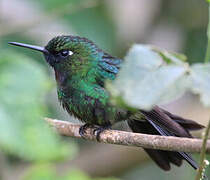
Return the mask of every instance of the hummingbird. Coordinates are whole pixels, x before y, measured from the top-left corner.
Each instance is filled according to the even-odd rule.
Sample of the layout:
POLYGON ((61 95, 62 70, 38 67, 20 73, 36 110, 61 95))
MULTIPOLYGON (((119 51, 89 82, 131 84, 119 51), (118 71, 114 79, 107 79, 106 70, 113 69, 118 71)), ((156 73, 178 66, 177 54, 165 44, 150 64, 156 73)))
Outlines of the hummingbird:
MULTIPOLYGON (((155 135, 170 136, 194 138, 190 133, 190 131, 201 129, 205 127, 192 120, 186 119, 167 111, 158 106, 154 106, 152 110, 148 111, 137 109, 134 111, 114 105, 110 103, 110 94, 106 88, 105 81, 109 80, 114 81, 119 71, 121 66, 123 66, 123 60, 115 57, 107 53, 101 49, 94 43, 92 41, 82 37, 69 35, 63 35, 52 38, 45 47, 36 46, 32 45, 15 42, 9 42, 9 44, 31 49, 42 52, 47 63, 54 69, 55 77, 57 84, 57 92, 58 98, 64 108, 69 114, 74 116, 85 123, 79 130, 80 135, 84 137, 86 129, 90 127, 94 127, 94 131, 98 140, 100 140, 100 133, 109 128, 114 124, 121 121, 126 121, 132 131, 136 133, 142 133, 155 135)), ((198 166, 192 157, 190 153, 148 149, 144 149, 154 162, 161 168, 166 171, 171 170, 171 163, 177 166, 181 166, 183 160, 186 160, 194 169, 198 169, 198 166)))

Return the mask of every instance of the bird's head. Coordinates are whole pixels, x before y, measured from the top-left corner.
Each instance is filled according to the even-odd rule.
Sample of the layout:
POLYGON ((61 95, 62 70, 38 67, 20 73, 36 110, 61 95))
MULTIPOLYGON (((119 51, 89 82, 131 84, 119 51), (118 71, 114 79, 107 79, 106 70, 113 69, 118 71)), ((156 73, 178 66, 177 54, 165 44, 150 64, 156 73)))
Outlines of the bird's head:
POLYGON ((102 57, 103 53, 93 42, 85 38, 83 38, 76 36, 57 36, 49 41, 47 45, 44 47, 35 46, 21 43, 14 42, 10 42, 10 44, 23 47, 28 48, 42 52, 47 62, 51 66, 57 71, 61 70, 62 71, 66 71, 64 70, 70 71, 73 73, 83 73, 87 72, 90 68, 97 64, 97 61, 102 57))

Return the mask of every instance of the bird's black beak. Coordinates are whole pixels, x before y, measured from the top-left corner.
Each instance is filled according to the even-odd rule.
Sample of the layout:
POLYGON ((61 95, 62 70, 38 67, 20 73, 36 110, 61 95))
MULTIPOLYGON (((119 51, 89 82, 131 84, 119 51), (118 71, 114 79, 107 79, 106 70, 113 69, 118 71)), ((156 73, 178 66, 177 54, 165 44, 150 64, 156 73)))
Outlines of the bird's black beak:
POLYGON ((47 54, 49 54, 49 52, 43 47, 32 45, 22 43, 14 42, 9 42, 9 44, 13 45, 27 48, 42 52, 43 53, 46 55, 47 54))

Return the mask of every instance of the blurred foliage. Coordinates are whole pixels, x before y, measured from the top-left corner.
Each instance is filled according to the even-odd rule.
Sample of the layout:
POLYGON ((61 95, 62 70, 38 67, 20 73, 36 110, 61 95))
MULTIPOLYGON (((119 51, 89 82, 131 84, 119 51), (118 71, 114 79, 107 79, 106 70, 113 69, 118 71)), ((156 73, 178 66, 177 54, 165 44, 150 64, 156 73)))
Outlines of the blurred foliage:
POLYGON ((58 176, 56 173, 55 169, 51 165, 48 164, 36 165, 29 170, 25 175, 24 180, 120 180, 116 178, 92 178, 88 176, 88 175, 81 171, 77 170, 70 170, 66 175, 58 176))
POLYGON ((79 13, 74 13, 70 16, 65 16, 65 18, 73 27, 76 32, 81 36, 87 37, 87 38, 91 39, 97 43, 100 47, 101 48, 110 52, 113 52, 113 49, 114 51, 116 46, 115 41, 115 33, 113 23, 111 19, 106 12, 107 12, 101 0, 100 4, 98 1, 98 6, 91 8, 85 9, 79 13))
POLYGON ((184 42, 183 53, 187 55, 188 59, 188 61, 190 64, 198 62, 203 62, 204 57, 206 48, 207 41, 206 36, 206 29, 208 21, 208 8, 207 3, 203 0, 199 1, 195 0, 185 0, 181 2, 175 1, 168 2, 164 1, 162 3, 162 12, 161 14, 162 18, 168 22, 175 22, 179 27, 185 33, 184 38, 184 42))
POLYGON ((186 61, 186 57, 181 54, 167 52, 167 51, 148 46, 142 45, 134 45, 130 50, 120 71, 116 79, 113 84, 108 84, 108 88, 113 98, 112 101, 116 104, 122 106, 122 101, 124 105, 134 107, 141 109, 149 110, 155 105, 168 103, 173 100, 181 96, 188 90, 200 95, 201 97, 201 101, 205 106, 210 107, 210 95, 209 91, 210 87, 210 63, 202 64, 194 64, 190 67, 186 61), (122 100, 118 100, 122 98, 122 100))
MULTIPOLYGON (((40 19, 40 22, 33 25, 14 28, 10 34, 10 25, 3 36, 0 35, 0 44, 1 48, 0 55, 0 149, 9 157, 18 157, 17 164, 23 160, 30 163, 30 168, 25 173, 24 180, 38 180, 43 179, 48 180, 86 180, 93 179, 81 171, 73 170, 64 175, 60 176, 56 173, 55 166, 57 161, 62 161, 65 159, 74 158, 78 150, 77 145, 72 140, 68 139, 68 143, 62 138, 57 136, 46 124, 43 120, 43 117, 48 116, 55 117, 56 112, 49 111, 50 106, 56 107, 53 102, 49 107, 45 100, 46 96, 56 85, 49 76, 49 68, 39 53, 22 48, 16 48, 8 47, 7 42, 12 41, 25 42, 30 44, 39 43, 39 36, 27 32, 36 28, 45 20, 40 19)), ((37 0, 39 1, 29 0, 33 3, 38 4, 39 11, 50 17, 54 17, 55 21, 64 23, 69 29, 69 34, 75 34, 86 37, 94 41, 101 48, 114 55, 125 50, 130 46, 130 42, 125 41, 123 36, 119 35, 118 23, 113 17, 115 13, 111 12, 107 2, 103 0, 37 0)), ((205 52, 206 42, 207 8, 205 1, 189 0, 181 1, 162 1, 162 5, 159 13, 150 27, 151 32, 158 23, 164 20, 169 23, 174 22, 184 31, 184 43, 182 51, 187 55, 189 64, 203 61, 205 52)), ((175 64, 182 68, 186 62, 186 57, 180 54, 176 54, 152 47, 152 48, 141 47, 141 53, 136 46, 132 54, 128 54, 126 58, 131 63, 124 66, 128 80, 133 79, 136 86, 136 79, 143 75, 150 79, 156 78, 158 74, 151 74, 146 71, 137 71, 138 68, 147 63, 154 67, 161 65, 163 61, 167 64, 175 64), (134 69, 126 69, 133 66, 134 69)), ((203 95, 203 101, 206 101, 209 96, 209 83, 203 83, 203 81, 210 82, 209 71, 209 65, 205 66, 199 64, 191 66, 190 70, 193 75, 194 81, 194 91, 203 95)), ((145 167, 141 167, 125 175, 125 179, 158 179, 168 179, 168 174, 166 174, 152 164, 145 167)), ((184 168, 172 170, 170 179, 192 179, 193 175, 191 168, 184 168)), ((156 81, 156 86, 150 89, 153 99, 144 99, 149 96, 145 95, 143 101, 138 99, 138 103, 148 104, 160 101, 156 98, 158 94, 154 88, 160 88, 158 92, 164 94, 164 86, 156 81)), ((170 84, 173 81, 175 87, 182 82, 175 81, 176 78, 171 77, 171 70, 174 70, 176 77, 180 77, 173 65, 172 69, 163 69, 155 73, 166 73, 172 79, 167 79, 166 84, 170 84)), ((94 180, 115 180, 115 178, 94 178, 94 180)), ((136 43, 143 43, 138 40, 148 38, 146 37, 136 37, 136 43)), ((136 93, 141 89, 137 89, 147 86, 141 83, 141 87, 136 87, 136 93)), ((8 21, 2 26, 0 18, 0 26, 4 27, 12 22, 8 21)), ((158 76, 162 78, 161 83, 166 77, 164 76, 158 76)), ((129 95, 129 101, 134 100, 129 95)), ((43 39, 47 42, 50 39, 43 39)), ((0 33, 4 28, 0 28, 0 33)), ((130 39, 128 35, 125 39, 130 39)), ((135 86, 131 86, 133 91, 135 86)), ((178 88, 174 89, 178 92, 178 88)))
POLYGON ((44 101, 43 100, 47 89, 49 89, 50 81, 44 72, 41 66, 25 57, 10 51, 1 52, 0 65, 0 97, 1 101, 0 104, 1 108, 0 117, 0 131, 2 132, 0 135, 0 143, 2 148, 7 151, 29 160, 36 160, 41 161, 45 160, 56 159, 62 156, 69 154, 69 147, 60 142, 57 136, 53 133, 50 130, 42 119, 47 113, 47 109, 44 105, 44 101))
POLYGON ((193 30, 189 30, 189 32, 187 32, 188 35, 186 39, 186 45, 184 50, 189 60, 189 63, 194 63, 203 61, 205 53, 206 47, 206 30, 205 30, 201 28, 199 29, 193 30))
POLYGON ((56 12, 62 19, 64 21, 72 28, 74 32, 80 36, 86 37, 96 42, 101 48, 110 51, 108 52, 113 52, 116 46, 114 22, 107 12, 105 4, 103 0, 68 0, 58 1, 54 0, 52 1, 46 0, 42 0, 44 1, 38 0, 40 1, 47 13, 56 12), (61 10, 58 14, 57 10, 57 9, 61 10), (67 13, 64 12, 67 11, 67 13))

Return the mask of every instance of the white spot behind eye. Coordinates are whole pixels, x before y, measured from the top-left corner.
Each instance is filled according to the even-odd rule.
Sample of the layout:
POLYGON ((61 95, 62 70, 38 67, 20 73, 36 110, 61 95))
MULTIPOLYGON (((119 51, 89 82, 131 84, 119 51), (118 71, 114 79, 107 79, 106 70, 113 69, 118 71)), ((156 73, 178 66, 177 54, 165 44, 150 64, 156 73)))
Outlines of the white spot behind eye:
POLYGON ((70 56, 74 54, 72 51, 69 51, 69 54, 70 56))

